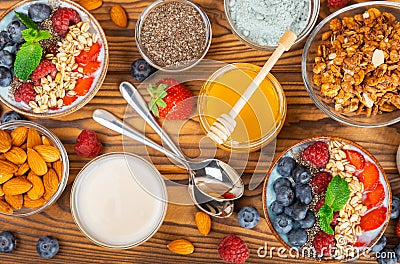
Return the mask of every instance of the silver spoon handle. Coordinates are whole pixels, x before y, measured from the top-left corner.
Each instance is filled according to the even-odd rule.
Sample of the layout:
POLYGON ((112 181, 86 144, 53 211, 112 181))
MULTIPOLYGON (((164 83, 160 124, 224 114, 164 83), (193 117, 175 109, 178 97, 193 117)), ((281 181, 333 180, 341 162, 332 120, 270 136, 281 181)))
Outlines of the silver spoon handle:
POLYGON ((161 138, 163 143, 164 141, 170 149, 178 156, 184 158, 185 156, 181 151, 166 133, 160 126, 154 118, 150 112, 145 101, 134 85, 126 81, 121 83, 119 88, 122 95, 127 102, 150 126, 161 138))
POLYGON ((187 162, 180 157, 177 156, 171 152, 165 149, 136 130, 129 126, 125 124, 118 118, 109 112, 102 109, 98 109, 93 112, 93 119, 100 124, 116 132, 124 135, 147 146, 152 148, 164 154, 175 161, 181 164, 186 168, 188 168, 187 162))

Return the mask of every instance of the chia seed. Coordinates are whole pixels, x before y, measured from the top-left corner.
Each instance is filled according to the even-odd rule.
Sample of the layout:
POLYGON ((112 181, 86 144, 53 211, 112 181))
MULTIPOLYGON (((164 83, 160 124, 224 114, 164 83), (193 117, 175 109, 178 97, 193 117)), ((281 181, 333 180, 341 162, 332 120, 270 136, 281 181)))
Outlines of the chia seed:
POLYGON ((156 64, 162 67, 179 66, 187 64, 191 61, 199 58, 206 47, 207 43, 207 38, 206 25, 199 11, 189 4, 180 2, 168 2, 155 7, 144 19, 140 34, 140 41, 143 47, 144 53, 156 64))

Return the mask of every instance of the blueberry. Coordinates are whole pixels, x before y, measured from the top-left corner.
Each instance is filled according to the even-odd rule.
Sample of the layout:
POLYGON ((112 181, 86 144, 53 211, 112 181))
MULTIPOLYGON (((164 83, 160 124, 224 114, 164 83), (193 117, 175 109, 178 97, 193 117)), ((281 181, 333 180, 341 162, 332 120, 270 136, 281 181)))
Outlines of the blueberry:
POLYGON ((292 176, 293 174, 293 178, 296 183, 300 183, 305 184, 309 182, 311 178, 311 174, 309 170, 305 167, 302 165, 298 165, 293 171, 292 176))
POLYGON ((278 161, 277 166, 277 171, 281 176, 288 177, 292 172, 296 165, 296 161, 293 158, 289 157, 283 157, 278 161))
POLYGON ((241 209, 238 214, 238 221, 241 226, 247 228, 251 228, 255 227, 258 223, 260 219, 260 215, 256 208, 248 206, 242 208, 241 209))
POLYGON ((309 204, 311 203, 312 199, 312 191, 311 187, 307 184, 296 184, 295 187, 295 194, 297 199, 301 202, 308 205, 309 204))
POLYGON ((5 50, 1 50, 0 53, 0 66, 3 66, 10 69, 13 65, 14 61, 14 56, 9 51, 5 50))
POLYGON ((371 249, 370 251, 374 253, 380 252, 381 251, 385 248, 387 240, 388 239, 384 236, 386 235, 382 235, 381 237, 371 249))
POLYGON ((392 210, 391 214, 390 219, 395 219, 399 218, 400 212, 400 199, 396 196, 392 195, 392 210))
POLYGON ((49 259, 54 257, 58 252, 59 251, 59 247, 58 240, 57 239, 50 236, 43 236, 38 240, 36 245, 36 249, 40 257, 41 256, 43 258, 49 259))
POLYGON ((299 247, 303 245, 307 242, 308 238, 307 232, 304 229, 300 228, 298 229, 292 229, 288 234, 288 238, 289 244, 295 247, 299 247))
POLYGON ((24 40, 22 36, 22 31, 27 28, 18 20, 13 20, 8 24, 7 29, 9 36, 14 43, 22 43, 24 40))
POLYGON ((0 34, 0 49, 1 51, 4 47, 9 45, 10 43, 11 45, 11 40, 9 36, 7 31, 1 31, 0 34))
POLYGON ((35 22, 42 22, 50 16, 52 11, 51 7, 45 4, 41 4, 40 3, 36 4, 33 4, 29 6, 28 13, 29 17, 35 22))
POLYGON ((293 214, 294 204, 292 204, 286 207, 284 207, 284 213, 289 216, 293 217, 293 214))
POLYGON ((9 111, 9 112, 4 113, 2 117, 1 118, 1 124, 5 124, 4 123, 16 120, 22 120, 22 117, 17 113, 13 111, 9 111))
POLYGON ((281 234, 285 234, 289 233, 292 229, 293 225, 292 220, 290 217, 285 214, 281 214, 279 215, 278 215, 273 223, 274 227, 277 232, 281 234))
POLYGON ((287 206, 291 204, 293 202, 294 198, 294 192, 291 187, 285 186, 281 186, 276 193, 276 200, 282 204, 283 206, 287 206))
POLYGON ((382 264, 395 264, 397 261, 396 255, 394 251, 390 249, 384 248, 383 250, 377 253, 377 263, 382 264))
POLYGON ((300 225, 302 228, 307 229, 305 228, 310 228, 315 224, 316 220, 314 213, 310 210, 307 210, 307 212, 305 218, 301 220, 297 221, 300 225))
POLYGON ((132 63, 130 69, 132 77, 137 81, 141 82, 142 81, 143 81, 153 73, 157 70, 148 63, 148 62, 143 59, 138 59, 132 63))
POLYGON ((400 244, 398 244, 394 249, 395 255, 396 253, 397 262, 400 262, 400 244))
POLYGON ((291 181, 287 178, 281 177, 276 180, 275 181, 273 185, 273 188, 276 193, 277 191, 280 187, 285 186, 291 187, 291 181))
POLYGON ((6 87, 10 85, 12 81, 12 77, 11 73, 9 69, 3 66, 0 66, 0 86, 2 87, 6 87))
POLYGON ((284 209, 284 208, 280 203, 275 200, 275 201, 272 202, 270 206, 270 210, 277 215, 282 213, 284 209))
POLYGON ((6 46, 10 49, 8 49, 11 54, 16 55, 22 45, 22 43, 17 43, 10 46, 6 46))
POLYGON ((293 205, 293 209, 292 216, 294 220, 303 220, 306 216, 306 215, 308 208, 305 204, 303 204, 298 201, 293 205))
POLYGON ((4 231, 0 233, 0 252, 3 253, 9 253, 13 251, 16 247, 16 239, 14 235, 10 232, 8 231, 4 231))

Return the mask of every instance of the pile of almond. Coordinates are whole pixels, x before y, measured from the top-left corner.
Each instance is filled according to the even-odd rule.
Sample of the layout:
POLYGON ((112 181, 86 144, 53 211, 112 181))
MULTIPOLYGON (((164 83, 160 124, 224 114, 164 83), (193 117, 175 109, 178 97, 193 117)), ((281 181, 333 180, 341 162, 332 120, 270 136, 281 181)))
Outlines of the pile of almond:
POLYGON ((59 149, 53 146, 48 138, 40 135, 34 128, 29 128, 21 126, 16 128, 12 131, 0 130, 0 213, 13 214, 14 211, 23 208, 37 208, 43 206, 56 192, 63 176, 62 171, 63 166, 59 149))

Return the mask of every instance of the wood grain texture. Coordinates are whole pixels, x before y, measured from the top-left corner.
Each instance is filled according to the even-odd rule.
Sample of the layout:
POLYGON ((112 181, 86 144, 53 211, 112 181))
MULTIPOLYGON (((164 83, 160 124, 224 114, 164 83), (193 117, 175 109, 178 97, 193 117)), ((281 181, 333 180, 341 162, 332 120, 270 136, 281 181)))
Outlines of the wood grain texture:
MULTIPOLYGON (((256 228, 249 230, 240 227, 236 219, 238 208, 249 205, 254 206, 262 213, 262 186, 252 190, 246 189, 244 197, 237 201, 234 215, 228 219, 213 219, 211 232, 206 238, 197 231, 194 219, 196 207, 169 204, 165 220, 159 231, 149 241, 138 247, 127 250, 112 250, 99 247, 90 242, 78 229, 71 216, 69 201, 71 185, 78 172, 88 161, 77 156, 73 150, 75 139, 82 129, 91 129, 97 131, 104 146, 103 152, 123 151, 122 142, 129 149, 141 155, 148 155, 165 177, 184 183, 188 177, 184 170, 178 169, 159 153, 122 138, 121 136, 100 126, 91 119, 92 112, 98 108, 107 109, 123 119, 126 109, 126 103, 119 94, 118 86, 121 81, 134 81, 129 73, 129 67, 132 61, 139 58, 134 39, 134 28, 138 17, 144 8, 152 2, 148 0, 105 0, 102 7, 92 12, 106 32, 110 49, 110 60, 109 71, 102 87, 92 101, 79 111, 68 116, 51 120, 36 120, 52 130, 63 142, 69 154, 70 162, 70 176, 66 190, 55 204, 40 214, 25 218, 16 218, 0 216, 0 230, 11 230, 16 234, 18 241, 17 249, 13 254, 0 254, 0 263, 37 263, 41 261, 35 250, 35 243, 41 235, 51 235, 58 238, 60 243, 60 253, 47 263, 222 263, 217 252, 218 242, 227 234, 234 233, 242 237, 246 242, 250 250, 250 258, 247 263, 288 263, 287 259, 278 258, 275 251, 273 257, 259 258, 256 251, 266 243, 271 247, 281 246, 270 231, 263 216, 256 228), (166 246, 171 240, 182 238, 190 240, 195 245, 195 252, 188 256, 180 256, 170 252, 166 246), (129 16, 128 29, 117 28, 110 20, 109 9, 115 3, 122 4, 129 16)), ((395 155, 400 142, 400 124, 382 128, 368 129, 348 127, 332 120, 315 106, 305 90, 301 75, 301 56, 303 43, 284 54, 272 71, 284 88, 287 99, 288 109, 286 121, 276 143, 276 155, 280 154, 284 149, 306 137, 327 135, 343 137, 357 142, 375 155, 388 174, 395 194, 400 194, 400 183, 395 161, 395 155)), ((213 35, 212 44, 206 58, 230 63, 237 62, 250 62, 261 66, 270 54, 247 47, 232 34, 224 15, 222 0, 193 0, 206 11, 212 23, 213 35)), ((204 135, 196 118, 190 120, 182 127, 179 137, 180 146, 187 155, 193 157, 199 155, 199 141, 204 135)), ((247 185, 257 163, 260 152, 250 154, 243 178, 247 185)), ((386 233, 390 247, 394 247, 400 240, 395 236, 395 224, 392 220, 386 233)), ((0 13, 19 1, 17 0, 0 0, 0 13)), ((225 161, 230 158, 230 153, 218 149, 215 156, 225 161)), ((322 2, 321 16, 325 17, 331 11, 322 2)), ((189 85, 194 94, 198 94, 201 83, 189 85)), ((159 141, 156 135, 142 124, 150 138, 159 141)), ((268 164, 256 169, 260 175, 264 175, 268 168, 268 164)), ((375 263, 374 259, 363 258, 356 263, 375 263)), ((289 259, 295 263, 300 260, 289 259)), ((3 111, 8 110, 2 105, 3 111)))

